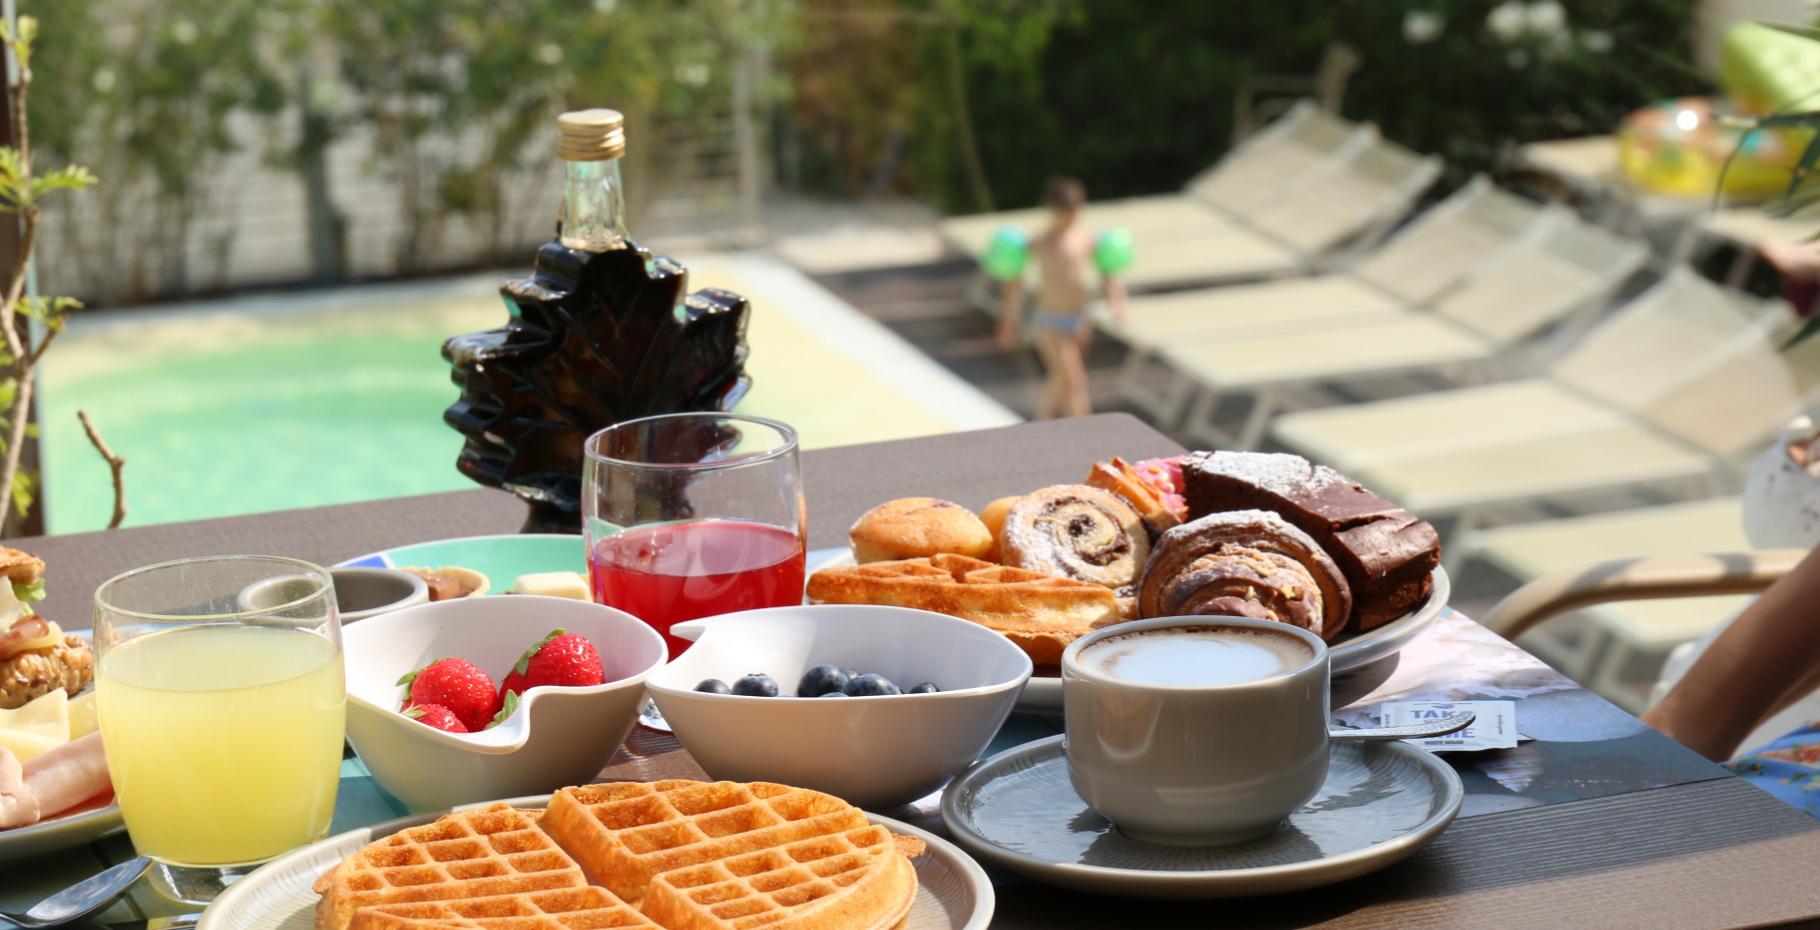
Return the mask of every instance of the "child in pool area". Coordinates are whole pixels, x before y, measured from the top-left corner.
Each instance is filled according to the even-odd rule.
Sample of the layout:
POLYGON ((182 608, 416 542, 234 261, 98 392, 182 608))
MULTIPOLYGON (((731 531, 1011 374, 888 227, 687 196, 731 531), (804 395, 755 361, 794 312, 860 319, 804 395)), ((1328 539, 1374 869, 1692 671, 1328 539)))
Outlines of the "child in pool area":
MULTIPOLYGON (((1037 415, 1039 419, 1091 413, 1084 354, 1092 333, 1087 311, 1095 296, 1089 278, 1096 273, 1093 234, 1078 221, 1087 196, 1083 184, 1074 178, 1062 177, 1048 181, 1044 198, 1052 213, 1049 227, 1031 242, 1031 253, 1036 260, 1040 279, 1035 311, 1031 318, 1037 349, 1047 372, 1045 393, 1037 415)), ((1005 281, 998 340, 1007 349, 1016 345, 1022 317, 1023 282, 1021 276, 1005 281)), ((1114 276, 1101 275, 1099 291, 1109 304, 1116 319, 1125 319, 1126 297, 1122 283, 1114 276)))

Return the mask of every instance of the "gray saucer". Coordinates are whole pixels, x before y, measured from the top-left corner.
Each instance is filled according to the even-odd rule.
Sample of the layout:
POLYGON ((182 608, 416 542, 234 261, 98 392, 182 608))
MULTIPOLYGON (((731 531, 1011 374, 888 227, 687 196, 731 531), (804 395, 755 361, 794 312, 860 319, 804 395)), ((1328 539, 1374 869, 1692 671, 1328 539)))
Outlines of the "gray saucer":
POLYGON ((1230 847, 1186 849, 1148 845, 1125 837, 1081 801, 1070 784, 1060 735, 1007 750, 974 767, 945 789, 942 806, 943 819, 956 842, 986 860, 1045 882, 1081 890, 1129 896, 1207 898, 1271 894, 1319 886, 1363 875, 1402 860, 1426 844, 1452 821, 1463 801, 1462 781, 1449 765, 1424 750, 1396 742, 1333 743, 1329 777, 1314 799, 1290 816, 1288 824, 1268 839, 1230 847))

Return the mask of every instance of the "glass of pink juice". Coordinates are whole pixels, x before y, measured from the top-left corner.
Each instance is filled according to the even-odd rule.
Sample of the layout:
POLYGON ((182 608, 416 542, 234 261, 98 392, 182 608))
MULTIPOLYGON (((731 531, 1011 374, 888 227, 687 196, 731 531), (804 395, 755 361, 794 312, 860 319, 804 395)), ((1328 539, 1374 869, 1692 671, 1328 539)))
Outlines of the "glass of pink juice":
POLYGON ((584 525, 595 600, 634 615, 665 635, 672 659, 690 645, 668 634, 677 622, 736 611, 801 603, 804 583, 805 521, 796 432, 786 424, 761 418, 718 413, 691 413, 651 417, 615 424, 587 440, 583 495, 584 525))

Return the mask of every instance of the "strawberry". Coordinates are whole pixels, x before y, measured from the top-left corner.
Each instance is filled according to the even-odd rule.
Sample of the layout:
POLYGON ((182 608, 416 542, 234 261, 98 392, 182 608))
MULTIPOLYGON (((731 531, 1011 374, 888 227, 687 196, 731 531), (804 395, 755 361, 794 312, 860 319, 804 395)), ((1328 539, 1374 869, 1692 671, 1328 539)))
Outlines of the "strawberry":
POLYGON ((470 733, 486 727, 500 708, 500 702, 492 681, 485 671, 472 663, 461 659, 443 658, 400 678, 396 684, 408 688, 403 705, 439 705, 449 710, 470 733))
POLYGON ((404 716, 434 728, 453 733, 468 733, 469 729, 446 707, 435 704, 412 705, 403 711, 404 716))
POLYGON ((558 627, 524 653, 500 685, 500 697, 502 704, 507 693, 521 694, 531 688, 541 686, 565 686, 576 687, 602 684, 605 680, 602 662, 594 646, 584 637, 558 627))

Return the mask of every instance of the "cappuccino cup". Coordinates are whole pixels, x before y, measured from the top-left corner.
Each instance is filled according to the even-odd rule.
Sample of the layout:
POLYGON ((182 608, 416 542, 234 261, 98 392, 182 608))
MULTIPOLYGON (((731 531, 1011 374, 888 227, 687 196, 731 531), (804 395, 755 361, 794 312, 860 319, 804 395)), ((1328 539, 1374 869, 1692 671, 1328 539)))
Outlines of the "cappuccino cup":
POLYGON ((1266 837, 1320 789, 1328 769, 1330 661, 1325 642, 1310 632, 1284 624, 1247 618, 1198 616, 1141 620, 1098 630, 1071 643, 1061 658, 1065 719, 1065 749, 1071 782, 1082 799, 1133 840, 1182 847, 1228 845, 1266 837))

